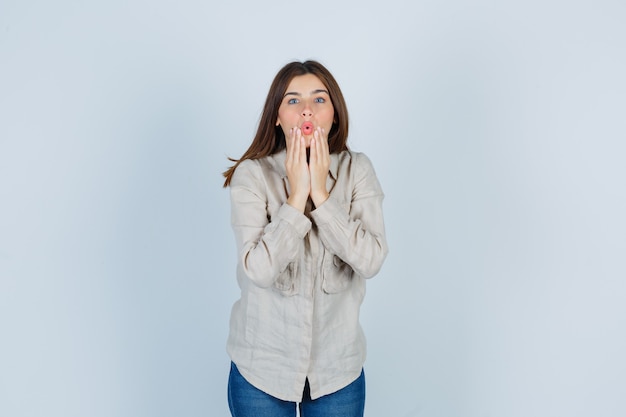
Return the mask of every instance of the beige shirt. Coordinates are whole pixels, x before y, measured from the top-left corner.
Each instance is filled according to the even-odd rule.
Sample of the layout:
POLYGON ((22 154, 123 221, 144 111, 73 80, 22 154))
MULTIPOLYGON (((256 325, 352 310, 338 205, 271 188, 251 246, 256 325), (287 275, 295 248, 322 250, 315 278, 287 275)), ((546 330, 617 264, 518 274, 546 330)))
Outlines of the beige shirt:
POLYGON ((359 311, 365 292, 365 279, 374 276, 380 269, 388 251, 385 236, 382 209, 383 193, 370 161, 364 154, 346 151, 332 155, 327 185, 331 197, 319 207, 313 209, 310 198, 304 214, 286 203, 289 192, 289 185, 284 164, 286 151, 268 157, 242 162, 235 171, 231 183, 231 219, 238 251, 237 278, 242 297, 232 307, 227 351, 245 379, 259 389, 282 400, 301 401, 306 378, 308 378, 313 399, 332 393, 346 386, 359 377, 366 357, 366 341, 359 322, 359 311))

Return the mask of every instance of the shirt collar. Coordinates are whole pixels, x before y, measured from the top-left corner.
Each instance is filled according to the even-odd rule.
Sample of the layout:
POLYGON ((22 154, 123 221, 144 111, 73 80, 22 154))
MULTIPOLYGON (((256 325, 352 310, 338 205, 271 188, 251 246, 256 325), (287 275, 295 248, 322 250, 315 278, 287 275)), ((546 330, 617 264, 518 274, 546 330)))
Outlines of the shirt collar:
MULTIPOLYGON (((281 178, 286 178, 287 176, 285 165, 286 153, 286 149, 279 152, 268 157, 269 158, 274 169, 280 174, 281 178)), ((329 170, 331 177, 335 180, 337 180, 337 175, 339 160, 338 154, 330 154, 330 165, 329 170)))

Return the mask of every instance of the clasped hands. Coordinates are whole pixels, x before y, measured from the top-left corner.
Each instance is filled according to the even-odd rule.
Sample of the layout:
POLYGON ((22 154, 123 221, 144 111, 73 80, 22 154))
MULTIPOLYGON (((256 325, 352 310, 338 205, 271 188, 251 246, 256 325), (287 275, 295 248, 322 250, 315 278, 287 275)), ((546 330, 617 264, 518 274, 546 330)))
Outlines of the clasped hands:
POLYGON ((323 128, 317 127, 313 133, 310 143, 309 160, 307 164, 306 139, 302 134, 301 129, 296 127, 290 130, 290 136, 286 138, 287 146, 285 165, 290 187, 290 194, 287 200, 288 204, 304 212, 309 195, 315 207, 318 207, 329 198, 329 194, 326 188, 326 183, 330 165, 330 157, 327 138, 323 128))

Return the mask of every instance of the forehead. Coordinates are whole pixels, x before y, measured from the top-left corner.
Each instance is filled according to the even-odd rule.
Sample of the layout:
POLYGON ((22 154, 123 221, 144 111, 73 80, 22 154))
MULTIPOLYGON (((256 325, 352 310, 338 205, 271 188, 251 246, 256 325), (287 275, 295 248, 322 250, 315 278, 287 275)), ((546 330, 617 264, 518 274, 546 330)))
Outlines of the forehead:
POLYGON ((290 82, 286 90, 288 92, 294 92, 307 93, 313 91, 322 89, 326 90, 327 88, 317 76, 312 74, 304 74, 306 75, 295 76, 290 82))

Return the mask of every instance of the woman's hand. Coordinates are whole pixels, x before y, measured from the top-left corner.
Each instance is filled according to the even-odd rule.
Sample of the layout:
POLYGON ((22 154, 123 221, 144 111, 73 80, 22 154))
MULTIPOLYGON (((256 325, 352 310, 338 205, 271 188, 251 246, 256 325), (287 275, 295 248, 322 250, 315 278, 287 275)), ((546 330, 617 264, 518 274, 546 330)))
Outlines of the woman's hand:
POLYGON ((311 190, 311 180, 306 155, 306 148, 300 128, 291 128, 289 138, 286 138, 287 147, 285 165, 290 188, 290 193, 286 203, 303 212, 304 212, 307 200, 311 190))
POLYGON ((310 159, 309 163, 310 179, 310 195, 314 205, 318 207, 329 198, 329 194, 326 187, 326 183, 329 171, 330 163, 330 157, 328 145, 328 139, 323 128, 317 127, 311 140, 310 149, 310 159))

